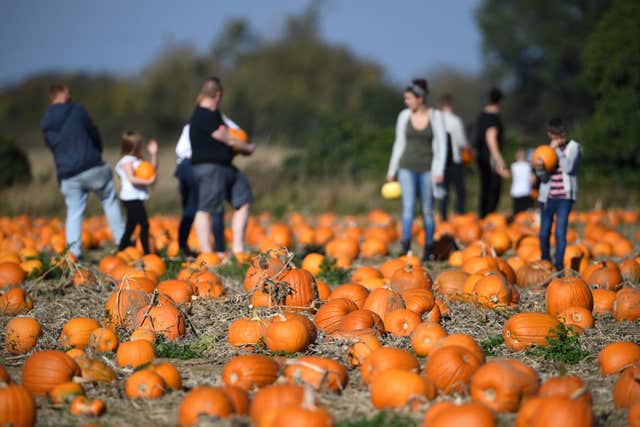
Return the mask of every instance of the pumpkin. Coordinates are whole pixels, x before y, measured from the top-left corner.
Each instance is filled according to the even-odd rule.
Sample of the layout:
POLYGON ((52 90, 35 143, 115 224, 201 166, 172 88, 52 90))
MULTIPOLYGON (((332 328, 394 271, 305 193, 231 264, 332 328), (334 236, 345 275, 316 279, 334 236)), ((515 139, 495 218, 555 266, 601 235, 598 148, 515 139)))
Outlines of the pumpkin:
POLYGON ((246 291, 251 291, 257 286, 262 285, 267 278, 275 280, 279 278, 286 269, 287 262, 286 255, 275 250, 271 250, 261 253, 253 258, 244 278, 244 287, 246 291))
POLYGON ((389 369, 380 374, 371 382, 370 387, 371 400, 375 408, 380 409, 390 408, 393 409, 403 409, 408 407, 408 409, 417 410, 419 405, 435 398, 436 394, 436 388, 431 380, 414 372, 398 369, 389 369))
POLYGON ((104 274, 109 275, 113 269, 117 266, 126 263, 122 258, 115 256, 108 256, 110 255, 102 257, 100 261, 98 267, 99 271, 104 274))
POLYGON ((526 263, 519 268, 516 273, 516 283, 519 287, 526 288, 541 288, 548 285, 553 278, 553 276, 555 269, 549 261, 543 260, 538 260, 526 263))
POLYGON ((450 269, 442 272, 436 277, 433 288, 438 293, 451 299, 461 294, 463 286, 469 275, 468 273, 457 269, 450 269))
POLYGON ((36 418, 36 403, 31 393, 25 386, 16 384, 10 384, 0 383, 0 425, 20 427, 25 426, 31 426, 35 424, 36 418))
POLYGON ((369 384, 379 375, 389 369, 398 369, 417 372, 419 368, 418 360, 412 354, 405 350, 392 347, 381 347, 372 351, 364 361, 361 366, 361 371, 362 379, 365 384, 369 384))
POLYGON ((35 319, 27 317, 14 317, 8 322, 6 327, 5 346, 8 353, 15 354, 24 354, 34 349, 38 339, 42 333, 40 323, 35 319))
POLYGON ((325 262, 325 258, 324 255, 317 253, 308 253, 302 261, 301 267, 306 270, 310 272, 312 275, 316 276, 321 273, 322 269, 323 262, 325 262))
POLYGON ((152 271, 159 277, 165 274, 166 270, 166 264, 163 259, 159 256, 155 254, 147 254, 141 257, 144 268, 152 271))
POLYGON ((558 165, 558 156, 554 148, 548 145, 540 145, 533 152, 531 160, 531 164, 536 168, 540 162, 545 171, 550 172, 556 169, 558 165))
POLYGON ((125 382, 125 392, 128 397, 133 399, 137 398, 150 399, 156 399, 164 395, 166 386, 164 381, 159 374, 149 369, 145 369, 134 372, 125 382))
POLYGON ((194 294, 193 287, 190 283, 182 280, 166 280, 159 283, 157 287, 158 292, 168 297, 177 305, 182 305, 191 303, 192 298, 194 294))
POLYGON ((116 378, 115 373, 110 367, 100 360, 88 357, 87 355, 80 355, 74 359, 80 368, 82 378, 87 381, 106 382, 111 382, 116 378))
POLYGON ((69 381, 55 386, 47 392, 48 397, 54 405, 58 405, 67 404, 77 396, 84 395, 84 391, 81 385, 73 381, 69 381))
POLYGON ((166 363, 151 364, 147 369, 151 370, 160 376, 163 380, 166 388, 169 389, 180 390, 182 387, 182 383, 180 373, 176 367, 173 364, 164 362, 166 363))
POLYGON ((627 415, 627 421, 630 427, 640 427, 640 403, 634 403, 629 409, 627 415))
POLYGON ((0 262, 0 289, 18 286, 20 284, 25 280, 26 274, 23 270, 18 263, 10 262, 0 262))
POLYGON ((226 291, 219 276, 208 271, 199 271, 191 275, 188 282, 192 284, 193 295, 199 298, 215 299, 224 297, 226 295, 226 291))
POLYGON ((411 335, 411 346, 412 348, 418 356, 428 356, 431 351, 439 340, 447 336, 447 333, 443 327, 437 323, 431 322, 424 322, 416 326, 411 335))
POLYGON ((589 329, 594 327, 594 319, 592 313, 588 310, 583 307, 571 307, 564 310, 558 315, 558 319, 564 324, 569 327, 577 327, 578 333, 581 333, 583 329, 589 329))
POLYGON ((90 400, 83 396, 78 396, 70 403, 69 408, 70 413, 75 415, 94 416, 100 416, 104 412, 105 408, 105 402, 99 399, 90 400))
POLYGON ((593 289, 592 294, 594 302, 593 311, 594 314, 604 314, 613 312, 614 302, 616 298, 616 292, 605 289, 593 289))
POLYGON ((547 337, 554 336, 553 330, 557 328, 559 323, 556 319, 546 313, 524 312, 513 315, 505 323, 503 329, 503 336, 504 342, 507 348, 513 351, 523 351, 534 345, 544 346, 548 345, 547 337))
POLYGON ((470 384, 470 392, 472 400, 482 404, 495 412, 515 412, 519 409, 521 401, 536 394, 538 387, 538 377, 535 371, 518 360, 508 361, 497 360, 489 362, 482 366, 473 374, 470 384), (513 364, 520 365, 518 370, 513 364))
POLYGON ((360 366, 366 360, 373 350, 382 347, 379 341, 374 335, 363 335, 358 338, 358 341, 351 345, 348 350, 349 365, 353 368, 360 366))
POLYGON ((234 408, 231 401, 223 389, 219 387, 203 386, 197 386, 187 393, 178 408, 178 427, 186 427, 198 424, 200 418, 209 417, 213 419, 226 418, 232 415, 234 408))
POLYGON ((454 392, 462 393, 466 393, 468 389, 470 378, 482 363, 471 351, 466 348, 456 345, 447 345, 435 350, 430 354, 424 369, 425 375, 433 381, 440 393, 445 394, 450 394, 454 392))
POLYGON ((484 307, 498 309, 507 307, 511 303, 512 297, 511 287, 502 274, 489 272, 483 275, 483 277, 476 282, 473 288, 473 301, 477 304, 484 307))
POLYGON ((615 384, 613 390, 613 397, 616 408, 629 408, 633 405, 640 403, 640 364, 635 364, 637 365, 628 367, 622 371, 615 384))
MULTIPOLYGON (((280 280, 288 290, 284 299, 284 305, 293 310, 307 311, 311 309, 314 301, 318 299, 318 291, 315 279, 311 273, 303 269, 291 269, 284 273, 280 280)), ((277 284, 281 282, 274 282, 277 284)))
POLYGON ((245 317, 234 320, 230 325, 227 334, 227 340, 229 344, 235 347, 244 347, 246 346, 251 347, 257 344, 262 337, 263 320, 256 318, 252 318, 245 317))
MULTIPOLYGON (((340 329, 335 332, 343 333, 370 330, 372 335, 384 335, 386 332, 382 319, 375 313, 369 310, 354 310, 344 317, 340 329)), ((335 337, 336 333, 333 334, 335 337)))
POLYGON ((379 289, 373 289, 365 301, 363 309, 369 310, 377 314, 383 321, 387 313, 396 309, 404 308, 404 303, 400 294, 390 289, 381 288, 379 289))
POLYGON ((400 198, 401 194, 401 188, 400 184, 396 181, 390 181, 392 182, 387 182, 382 185, 381 190, 381 194, 383 198, 388 200, 392 200, 400 198))
POLYGON ((314 343, 317 338, 317 329, 315 325, 309 318, 304 315, 297 313, 292 313, 286 312, 281 314, 286 319, 290 320, 295 319, 301 322, 305 327, 307 331, 308 335, 308 343, 314 343))
POLYGON ((480 404, 473 402, 457 405, 445 401, 442 406, 437 407, 435 413, 428 412, 425 416, 424 427, 465 427, 469 426, 488 427, 496 427, 496 422, 494 416, 487 408, 480 404))
POLYGON ((619 267, 621 273, 624 280, 626 280, 632 283, 636 283, 640 282, 640 263, 633 259, 628 259, 621 263, 619 267))
POLYGON ((287 319, 284 315, 280 315, 273 318, 271 322, 264 328, 262 333, 266 346, 273 352, 278 352, 295 353, 304 350, 308 345, 310 341, 309 332, 304 322, 297 318, 287 319))
POLYGON ((144 328, 153 330, 156 334, 160 333, 170 340, 174 340, 184 335, 185 331, 185 321, 183 316, 171 299, 159 294, 155 294, 156 295, 148 306, 140 308, 136 316, 136 328, 144 328))
POLYGON ((564 277, 555 279, 551 281, 546 290, 545 299, 547 313, 554 317, 556 317, 564 310, 570 307, 583 307, 591 312, 593 308, 593 297, 590 288, 582 279, 575 277, 564 277))
POLYGON ((355 269, 351 275, 351 282, 354 283, 359 284, 362 280, 366 279, 375 278, 383 278, 382 274, 379 270, 374 267, 370 266, 362 266, 355 269))
POLYGON ((331 427, 335 425, 332 416, 325 408, 316 405, 312 392, 308 389, 304 389, 303 401, 299 404, 292 403, 278 408, 272 411, 267 415, 263 416, 259 426, 270 427, 295 427, 300 425, 314 427, 331 427))
POLYGON ((435 298, 432 292, 425 289, 411 289, 403 292, 401 295, 406 308, 420 315, 431 310, 435 303, 435 298))
POLYGON ((348 381, 347 370, 343 365, 332 359, 318 356, 305 356, 294 359, 287 359, 284 373, 289 383, 294 384, 299 383, 310 386, 314 391, 329 391, 339 393, 343 390, 348 381))
POLYGON ((637 321, 640 317, 640 290, 632 288, 625 288, 618 291, 616 294, 612 309, 613 311, 613 317, 618 321, 637 321))
POLYGON ((255 387, 259 388, 273 383, 277 379, 279 372, 279 365, 271 358, 264 355, 251 354, 247 355, 241 355, 235 357, 225 364, 222 370, 222 379, 224 384, 239 387, 247 391, 251 391, 255 387))
POLYGON ((538 395, 543 398, 555 396, 562 396, 567 397, 581 401, 586 405, 591 406, 592 402, 592 396, 586 387, 585 383, 580 377, 574 376, 565 376, 561 377, 553 377, 549 378, 541 385, 538 395))
POLYGON ((9 315, 13 315, 26 313, 33 308, 33 303, 31 297, 28 292, 21 288, 11 288, 1 295, 0 296, 0 314, 9 315))
POLYGON ((391 258, 381 264, 378 268, 383 278, 390 279, 393 274, 396 270, 405 267, 406 262, 400 258, 391 258))
POLYGON ((151 330, 147 329, 137 329, 132 332, 132 333, 130 337, 130 341, 143 340, 147 341, 152 344, 154 344, 155 340, 155 332, 151 330))
POLYGON ((138 178, 148 180, 154 178, 156 174, 156 171, 152 163, 145 161, 140 161, 134 170, 134 176, 138 178))
POLYGON ((324 301, 328 300, 330 295, 332 291, 328 284, 324 281, 322 280, 316 279, 316 283, 318 291, 318 298, 320 301, 324 301))
POLYGON ((126 285, 117 288, 110 296, 105 304, 105 313, 104 326, 112 329, 121 325, 128 329, 132 329, 135 324, 137 314, 140 309, 148 305, 150 301, 150 296, 146 291, 138 289, 132 289, 126 285))
POLYGON ((331 299, 322 305, 318 310, 314 318, 314 322, 318 329, 323 331, 327 334, 331 334, 340 328, 345 317, 350 313, 358 309, 358 306, 350 300, 345 298, 337 298, 335 299, 331 299))
POLYGON ((248 392, 243 389, 235 386, 226 385, 222 387, 222 390, 225 394, 231 403, 233 407, 233 412, 238 415, 247 415, 249 411, 250 403, 248 392))
POLYGON ((482 362, 484 362, 485 358, 484 353, 481 346, 469 335, 461 333, 458 333, 445 336, 436 342, 432 349, 434 351, 442 347, 450 345, 455 345, 463 347, 470 351, 476 358, 482 362))
MULTIPOLYGON (((581 401, 562 396, 554 396, 541 399, 535 408, 535 412, 529 424, 523 424, 535 427, 540 427, 554 425, 569 427, 590 426, 594 425, 594 416, 591 406, 585 404, 581 401)), ((516 421, 516 425, 522 425, 519 422, 519 416, 516 421)))
POLYGON ((341 298, 345 298, 351 301, 356 304, 357 308, 361 309, 369 294, 369 290, 365 286, 358 284, 344 284, 337 287, 331 292, 329 296, 329 300, 341 298))
POLYGON ((278 385, 272 385, 262 388, 254 394, 250 407, 250 416, 255 425, 261 426, 273 421, 273 418, 278 409, 290 405, 298 405, 303 402, 304 390, 301 386, 286 384, 280 384, 278 385))
POLYGON ((22 380, 25 387, 36 396, 41 396, 45 394, 55 386, 69 381, 80 373, 79 367, 73 359, 61 351, 55 350, 43 350, 35 353, 28 357, 24 363, 23 368, 22 380))
POLYGON ((390 278, 391 289, 399 293, 402 293, 407 290, 412 289, 425 289, 430 290, 432 286, 432 281, 426 270, 422 267, 415 267, 408 263, 402 268, 400 268, 395 271, 390 278))
POLYGON ((587 282, 588 285, 595 289, 607 289, 615 291, 622 285, 623 279, 622 275, 618 266, 614 264, 608 266, 606 263, 602 263, 602 265, 591 272, 588 277, 587 282))
POLYGON ((421 319, 419 315, 412 311, 407 309, 402 308, 391 311, 387 314, 384 320, 384 324, 385 330, 393 335, 405 337, 411 335, 416 326, 421 323, 421 319))
POLYGON ((77 317, 66 322, 62 330, 60 337, 60 344, 64 347, 70 347, 72 346, 83 350, 87 345, 91 334, 94 330, 100 328, 100 324, 95 319, 83 317, 77 317))
POLYGON ((101 353, 106 352, 115 351, 119 343, 117 336, 112 330, 105 328, 97 328, 92 331, 87 342, 87 346, 95 352, 101 353))
POLYGON ((616 374, 629 366, 631 366, 640 361, 640 345, 630 342, 614 342, 604 346, 599 353, 597 360, 601 375, 606 376, 616 374))
POLYGON ((136 368, 142 365, 150 362, 155 359, 155 351, 153 345, 149 342, 145 340, 137 340, 121 343, 118 348, 116 355, 116 359, 118 366, 122 367, 129 366, 136 368))

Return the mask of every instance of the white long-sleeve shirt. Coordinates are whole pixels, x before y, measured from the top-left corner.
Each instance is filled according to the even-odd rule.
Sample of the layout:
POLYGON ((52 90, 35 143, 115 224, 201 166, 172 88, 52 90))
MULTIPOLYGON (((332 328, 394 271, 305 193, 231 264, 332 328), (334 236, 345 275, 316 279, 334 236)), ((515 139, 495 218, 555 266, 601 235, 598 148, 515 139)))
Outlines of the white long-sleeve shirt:
MULTIPOLYGON (((188 123, 183 128, 183 129, 175 149, 177 157, 177 163, 180 163, 182 160, 191 158, 192 152, 190 138, 189 134, 190 132, 190 127, 188 123)), ((229 118, 223 114, 223 120, 225 124, 228 128, 234 129, 238 129, 241 127, 238 125, 229 118)))
POLYGON ((456 163, 461 163, 462 161, 460 152, 461 148, 468 145, 468 143, 463 123, 460 117, 453 113, 448 111, 442 111, 444 120, 445 131, 450 135, 452 148, 453 162, 456 163))

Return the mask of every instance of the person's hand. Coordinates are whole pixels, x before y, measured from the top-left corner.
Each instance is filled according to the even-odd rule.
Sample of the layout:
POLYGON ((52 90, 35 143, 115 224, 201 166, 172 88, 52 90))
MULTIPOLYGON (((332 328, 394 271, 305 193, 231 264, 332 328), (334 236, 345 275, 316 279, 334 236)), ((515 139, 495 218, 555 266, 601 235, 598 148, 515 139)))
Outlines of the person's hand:
POLYGON ((234 142, 230 141, 228 130, 226 126, 225 125, 221 125, 212 133, 212 137, 222 142, 231 147, 233 147, 233 143, 234 142))
POLYGON ((560 146, 560 145, 562 141, 559 139, 552 139, 549 145, 554 149, 560 146))
POLYGON ((435 183, 438 184, 442 184, 444 181, 444 177, 441 175, 436 175, 434 178, 435 183))
POLYGON ((158 144, 156 140, 154 139, 150 139, 147 144, 147 148, 148 152, 152 155, 156 155, 158 151, 158 144))
POLYGON ((508 178, 510 177, 510 173, 509 172, 504 166, 505 165, 498 165, 496 168, 496 173, 503 178, 508 178))
POLYGON ((394 176, 387 176, 386 178, 386 182, 391 182, 395 181, 395 180, 394 176))

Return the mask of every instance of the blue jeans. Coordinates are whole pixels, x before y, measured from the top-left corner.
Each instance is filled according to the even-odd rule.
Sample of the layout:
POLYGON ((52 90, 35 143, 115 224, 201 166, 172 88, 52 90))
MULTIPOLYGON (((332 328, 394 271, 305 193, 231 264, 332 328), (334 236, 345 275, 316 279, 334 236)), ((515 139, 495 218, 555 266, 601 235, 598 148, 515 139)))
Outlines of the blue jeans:
POLYGON ((67 208, 67 214, 65 228, 66 242, 69 247, 70 252, 79 257, 82 251, 82 244, 81 235, 83 214, 86 208, 87 199, 90 192, 96 193, 100 200, 116 245, 120 242, 125 226, 121 213, 113 182, 111 168, 106 164, 89 169, 70 178, 61 180, 60 186, 67 208))
POLYGON ((568 199, 555 199, 549 198, 545 204, 541 204, 541 211, 540 240, 542 259, 551 262, 550 249, 550 237, 553 220, 553 216, 556 215, 555 240, 556 238, 555 266, 558 271, 564 269, 564 254, 566 247, 566 237, 569 214, 572 208, 573 201, 568 199))
POLYGON ((401 186, 402 192, 402 241, 406 242, 411 241, 412 233, 412 228, 417 197, 420 198, 423 217, 423 221, 427 244, 432 244, 435 227, 433 215, 433 207, 434 205, 431 172, 417 172, 401 168, 398 172, 398 180, 401 186))

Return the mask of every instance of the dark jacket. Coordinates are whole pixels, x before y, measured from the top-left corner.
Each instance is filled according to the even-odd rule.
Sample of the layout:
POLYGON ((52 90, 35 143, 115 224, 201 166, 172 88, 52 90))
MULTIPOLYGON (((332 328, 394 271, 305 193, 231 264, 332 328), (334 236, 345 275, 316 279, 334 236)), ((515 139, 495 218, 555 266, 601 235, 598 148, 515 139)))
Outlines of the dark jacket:
POLYGON ((57 172, 58 181, 72 177, 84 171, 103 164, 102 155, 102 144, 99 132, 86 111, 81 105, 74 103, 53 104, 48 107, 40 124, 45 140, 53 154, 57 172))

